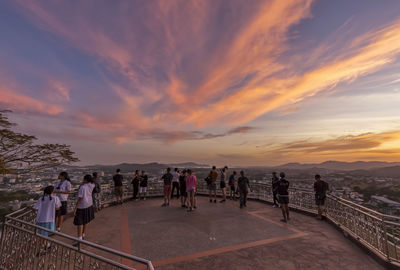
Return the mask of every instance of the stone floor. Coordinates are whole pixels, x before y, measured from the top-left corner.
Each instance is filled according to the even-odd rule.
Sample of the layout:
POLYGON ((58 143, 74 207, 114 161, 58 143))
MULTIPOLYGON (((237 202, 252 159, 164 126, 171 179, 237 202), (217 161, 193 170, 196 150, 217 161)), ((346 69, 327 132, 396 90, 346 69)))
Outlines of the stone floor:
MULTIPOLYGON (((291 213, 291 220, 288 224, 280 223, 281 214, 280 210, 259 202, 250 201, 247 208, 239 209, 237 202, 229 201, 225 203, 210 203, 206 197, 198 197, 198 209, 191 213, 180 207, 178 200, 173 200, 169 207, 160 207, 162 203, 161 199, 150 199, 146 201, 128 202, 121 206, 116 206, 103 209, 89 225, 86 239, 90 241, 137 256, 151 260, 155 268, 160 270, 175 269, 231 269, 272 269, 286 270, 295 269, 372 269, 384 269, 375 260, 346 238, 330 224, 299 213, 291 213)), ((75 230, 71 218, 66 220, 61 232, 75 235, 75 230)), ((122 263, 134 267, 141 268, 123 259, 122 263)))

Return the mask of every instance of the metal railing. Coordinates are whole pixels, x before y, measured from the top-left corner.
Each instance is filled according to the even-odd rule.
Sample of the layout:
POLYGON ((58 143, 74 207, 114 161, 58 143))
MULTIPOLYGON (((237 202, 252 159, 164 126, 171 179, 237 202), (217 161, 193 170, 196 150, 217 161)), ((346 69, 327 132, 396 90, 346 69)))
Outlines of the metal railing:
MULTIPOLYGON (((64 234, 55 232, 53 237, 45 237, 38 234, 38 230, 45 230, 42 228, 34 225, 35 213, 28 209, 23 209, 7 216, 3 229, 0 251, 0 267, 7 269, 134 269, 118 262, 124 259, 134 264, 146 265, 148 269, 153 269, 150 261, 149 261, 86 241, 79 241, 75 238, 64 234), (44 252, 44 256, 36 256, 43 248, 46 243, 51 243, 49 251, 44 252), (72 242, 79 242, 77 247, 72 246, 72 242), (18 266, 30 266, 24 268, 18 266)), ((389 262, 400 263, 400 217, 391 216, 380 213, 339 197, 328 195, 324 212, 327 219, 334 223, 370 250, 384 258, 389 262)), ((290 188, 289 192, 290 202, 289 207, 313 214, 317 213, 313 191, 300 188, 290 188)), ((249 194, 248 198, 266 202, 272 202, 272 190, 271 185, 260 183, 251 183, 252 190, 249 194)), ((147 197, 161 196, 163 192, 162 183, 152 183, 148 188, 147 197)), ((112 205, 114 199, 111 188, 102 192, 102 202, 104 206, 112 205)), ((205 195, 209 193, 205 181, 199 180, 197 193, 205 195)), ((75 195, 69 197, 70 211, 76 200, 75 195)), ((131 189, 125 189, 125 197, 129 199, 132 195, 131 189)))

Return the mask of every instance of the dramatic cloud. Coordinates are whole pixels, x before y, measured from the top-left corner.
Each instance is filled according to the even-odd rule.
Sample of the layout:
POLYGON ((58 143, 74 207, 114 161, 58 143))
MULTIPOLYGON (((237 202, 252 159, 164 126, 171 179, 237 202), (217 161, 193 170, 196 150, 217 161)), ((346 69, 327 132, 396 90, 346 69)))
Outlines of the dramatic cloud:
POLYGON ((306 140, 296 141, 277 146, 269 146, 267 151, 261 152, 267 155, 276 157, 277 159, 284 160, 289 160, 293 161, 298 160, 304 160, 304 158, 311 160, 325 160, 329 158, 344 160, 369 160, 373 158, 377 160, 389 160, 394 161, 400 157, 400 131, 398 130, 380 133, 371 133, 356 135, 344 136, 328 140, 321 141, 317 140, 306 140))

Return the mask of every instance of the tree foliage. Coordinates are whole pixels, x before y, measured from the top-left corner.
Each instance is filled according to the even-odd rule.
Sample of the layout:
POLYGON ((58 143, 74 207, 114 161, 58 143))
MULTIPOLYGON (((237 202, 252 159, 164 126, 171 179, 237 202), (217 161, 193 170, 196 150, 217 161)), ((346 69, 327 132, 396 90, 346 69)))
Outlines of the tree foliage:
POLYGON ((37 171, 48 168, 79 161, 79 159, 74 156, 75 153, 70 150, 70 146, 65 144, 35 144, 37 139, 35 136, 19 133, 12 130, 12 127, 16 125, 10 122, 5 114, 11 112, 6 110, 0 110, 0 173, 22 173, 32 171, 37 171))

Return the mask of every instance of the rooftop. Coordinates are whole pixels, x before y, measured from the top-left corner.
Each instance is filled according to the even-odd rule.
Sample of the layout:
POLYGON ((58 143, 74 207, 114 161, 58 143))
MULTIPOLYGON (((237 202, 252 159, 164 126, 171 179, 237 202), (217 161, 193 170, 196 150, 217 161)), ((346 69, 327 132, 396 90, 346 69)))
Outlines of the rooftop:
MULTIPOLYGON (((96 219, 88 226, 87 240, 108 247, 151 260, 155 269, 241 269, 372 269, 386 269, 370 256, 327 222, 318 220, 308 215, 292 212, 290 222, 286 224, 280 222, 281 214, 280 209, 272 208, 270 205, 255 201, 249 201, 247 209, 239 209, 237 202, 231 201, 224 203, 210 204, 207 198, 198 196, 198 210, 189 213, 181 207, 179 200, 172 200, 170 207, 160 207, 162 200, 156 198, 135 202, 128 202, 123 205, 106 208, 96 214, 96 219)), ((62 231, 73 236, 76 232, 71 219, 67 219, 62 231)), ((122 264, 139 269, 143 267, 126 260, 118 258, 122 264)))

